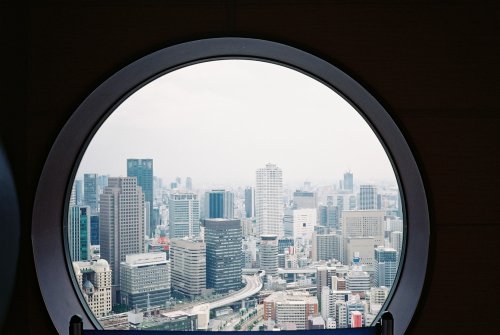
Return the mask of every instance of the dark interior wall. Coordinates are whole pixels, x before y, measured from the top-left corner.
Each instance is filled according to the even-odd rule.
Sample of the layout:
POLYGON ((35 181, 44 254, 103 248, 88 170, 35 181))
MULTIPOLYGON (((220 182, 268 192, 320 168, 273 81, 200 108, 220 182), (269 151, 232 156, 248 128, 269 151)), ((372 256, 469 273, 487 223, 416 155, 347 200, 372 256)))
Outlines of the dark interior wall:
POLYGON ((49 334, 55 333, 38 288, 31 246, 31 212, 38 179, 51 146, 61 128, 82 100, 105 79, 126 65, 151 52, 176 43, 207 37, 238 36, 268 39, 304 49, 338 66, 358 80, 380 99, 404 132, 420 164, 428 192, 432 223, 432 243, 427 286, 409 334, 442 334, 489 333, 497 314, 496 283, 499 275, 497 239, 500 234, 499 209, 496 192, 499 182, 500 163, 497 137, 500 129, 500 85, 498 81, 500 73, 500 6, 494 2, 450 1, 436 3, 432 1, 392 2, 364 1, 268 1, 263 6, 254 1, 112 1, 74 0, 70 2, 48 1, 29 6, 2 3, 2 100, 0 134, 13 169, 21 206, 21 245, 15 289, 4 332, 49 334))

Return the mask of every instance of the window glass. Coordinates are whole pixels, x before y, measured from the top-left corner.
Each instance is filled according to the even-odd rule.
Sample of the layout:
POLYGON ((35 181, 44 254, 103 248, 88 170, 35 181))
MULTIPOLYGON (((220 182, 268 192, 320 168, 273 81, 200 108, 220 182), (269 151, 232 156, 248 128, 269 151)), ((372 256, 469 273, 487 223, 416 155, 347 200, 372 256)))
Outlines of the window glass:
POLYGON ((296 70, 263 61, 239 60, 210 61, 187 66, 168 73, 142 87, 121 103, 101 125, 88 145, 78 166, 67 208, 67 244, 75 282, 83 301, 104 329, 185 330, 294 330, 369 326, 375 320, 396 282, 404 240, 404 228, 402 203, 396 175, 386 151, 369 125, 352 105, 328 86, 296 70))

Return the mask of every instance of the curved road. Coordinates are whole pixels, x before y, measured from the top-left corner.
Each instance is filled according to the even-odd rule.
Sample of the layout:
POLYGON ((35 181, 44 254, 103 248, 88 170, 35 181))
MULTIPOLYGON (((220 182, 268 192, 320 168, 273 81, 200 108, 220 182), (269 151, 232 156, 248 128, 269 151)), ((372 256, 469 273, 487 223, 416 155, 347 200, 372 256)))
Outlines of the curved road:
POLYGON ((246 283, 245 287, 234 293, 229 296, 223 298, 219 300, 215 301, 209 303, 210 309, 214 309, 225 306, 252 296, 257 293, 262 289, 263 285, 260 276, 256 275, 243 275, 242 277, 246 283))

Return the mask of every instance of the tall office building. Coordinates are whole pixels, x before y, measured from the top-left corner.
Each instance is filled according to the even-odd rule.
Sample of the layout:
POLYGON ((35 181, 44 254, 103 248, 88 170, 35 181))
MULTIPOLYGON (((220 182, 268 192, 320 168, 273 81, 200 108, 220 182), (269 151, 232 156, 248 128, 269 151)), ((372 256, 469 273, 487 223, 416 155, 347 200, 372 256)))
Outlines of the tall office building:
POLYGON ((398 258, 400 257, 402 249, 403 241, 403 233, 400 231, 392 231, 390 234, 390 240, 392 248, 394 248, 397 252, 398 258))
POLYGON ((149 237, 153 237, 156 225, 154 221, 153 212, 153 159, 127 159, 127 177, 137 177, 137 185, 141 187, 144 194, 146 207, 148 207, 147 211, 149 223, 146 228, 146 233, 149 237))
POLYGON ((260 262, 260 269, 264 271, 266 276, 276 276, 278 268, 278 239, 276 235, 261 235, 261 241, 259 250, 260 262))
POLYGON ((312 258, 314 261, 325 260, 334 260, 341 261, 342 251, 342 235, 334 233, 326 234, 318 234, 314 233, 312 239, 312 258))
POLYGON ((293 193, 293 200, 294 208, 298 209, 313 208, 315 209, 317 205, 316 200, 316 194, 313 192, 297 190, 293 193))
POLYGON ((127 255, 125 262, 121 262, 121 277, 120 281, 121 285, 121 303, 132 308, 145 308, 148 306, 163 306, 170 297, 171 283, 171 274, 170 261, 167 260, 165 252, 152 252, 150 253, 144 253, 127 255))
POLYGON ((398 267, 398 262, 397 251, 392 248, 388 248, 380 246, 375 249, 375 286, 383 286, 391 288, 395 279, 398 267))
POLYGON ((349 172, 345 172, 343 178, 343 189, 350 192, 351 193, 354 191, 353 176, 352 172, 348 171, 349 172))
POLYGON ((112 306, 112 293, 111 289, 112 285, 112 272, 108 263, 105 259, 101 259, 95 262, 93 261, 83 261, 73 262, 73 268, 77 281, 85 300, 93 313, 97 318, 105 316, 111 312, 112 306))
POLYGON ((209 191, 205 193, 205 208, 204 212, 207 219, 214 218, 221 218, 230 219, 234 218, 234 195, 232 192, 221 189, 219 190, 215 190, 209 191))
POLYGON ((317 222, 317 211, 315 208, 295 209, 288 208, 284 210, 284 215, 283 224, 285 235, 293 238, 296 242, 300 240, 303 243, 310 241, 312 239, 312 235, 317 222))
POLYGON ((365 302, 360 300, 359 295, 354 295, 346 302, 346 306, 347 326, 350 328, 354 328, 354 326, 359 327, 365 326, 365 302))
POLYGON ((193 193, 172 193, 169 198, 169 238, 198 237, 200 234, 200 203, 197 195, 193 193))
POLYGON ((91 245, 98 245, 100 244, 99 239, 99 216, 97 215, 91 215, 90 218, 90 236, 91 242, 90 240, 91 245))
POLYGON ((242 285, 242 264, 243 260, 241 223, 239 219, 223 219, 217 218, 215 219, 204 219, 205 227, 206 259, 206 272, 207 288, 212 288, 215 293, 225 293, 232 290, 236 291, 240 289, 242 285))
POLYGON ((328 205, 320 205, 318 209, 319 215, 319 224, 322 226, 327 227, 331 229, 339 229, 340 227, 340 212, 338 206, 334 206, 330 204, 328 205))
POLYGON ((83 204, 84 198, 83 182, 84 181, 75 179, 74 183, 75 193, 75 205, 79 206, 83 204))
POLYGON ((260 235, 274 234, 281 238, 284 234, 283 223, 283 191, 282 170, 274 164, 266 164, 266 168, 261 168, 256 171, 256 184, 255 197, 257 224, 260 235))
POLYGON ((73 261, 79 261, 90 260, 91 230, 91 225, 90 206, 71 206, 69 210, 68 235, 68 239, 71 259, 73 261))
POLYGON ((246 188, 244 192, 245 198, 245 214, 247 218, 250 218, 255 216, 255 192, 254 188, 250 187, 246 188))
POLYGON ((98 204, 98 195, 97 174, 84 174, 84 189, 83 191, 84 195, 83 204, 90 207, 91 211, 91 214, 96 214, 99 209, 98 204))
POLYGON ((360 185, 360 191, 358 197, 358 210, 375 210, 380 209, 380 200, 378 196, 377 189, 377 185, 360 185))
POLYGON ((191 191, 193 189, 192 178, 188 176, 186 179, 186 190, 191 191))
POLYGON ((375 245, 384 245, 384 233, 383 229, 384 217, 384 211, 378 211, 360 210, 358 211, 344 211, 342 219, 342 232, 345 237, 373 237, 375 245))
POLYGON ((172 290, 177 293, 183 295, 193 298, 202 294, 206 289, 206 245, 204 242, 186 239, 179 239, 175 238, 171 240, 170 250, 171 268, 171 280, 172 290))
POLYGON ((104 190, 100 197, 101 209, 99 215, 99 237, 101 258, 107 260, 113 272, 113 285, 119 289, 120 273, 120 263, 126 261, 126 255, 133 254, 142 253, 144 249, 144 195, 141 188, 137 184, 137 179, 133 177, 111 177, 108 181, 108 186, 104 190))

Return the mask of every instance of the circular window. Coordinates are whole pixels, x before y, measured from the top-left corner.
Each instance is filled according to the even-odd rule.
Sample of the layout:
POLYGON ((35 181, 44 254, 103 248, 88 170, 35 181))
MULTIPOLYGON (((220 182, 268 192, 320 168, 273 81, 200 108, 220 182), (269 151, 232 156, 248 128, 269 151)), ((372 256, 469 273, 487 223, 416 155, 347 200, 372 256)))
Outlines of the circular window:
POLYGON ((324 326, 343 328, 374 324, 381 310, 393 312, 397 334, 405 332, 418 302, 425 275, 429 237, 429 221, 424 187, 415 161, 402 134, 383 107, 360 85, 333 65, 297 49, 267 41, 237 38, 222 38, 191 42, 167 48, 138 60, 108 79, 84 101, 61 131, 49 155, 40 180, 33 213, 33 244, 38 277, 47 308, 59 332, 65 331, 72 314, 83 314, 85 328, 189 330, 178 321, 179 315, 192 321, 190 330, 247 330, 251 327, 290 329, 306 329, 308 322, 323 322, 324 326), (281 320, 264 309, 279 301, 298 300, 315 306, 316 320, 281 320), (339 309, 347 312, 345 320, 338 317, 339 309))

